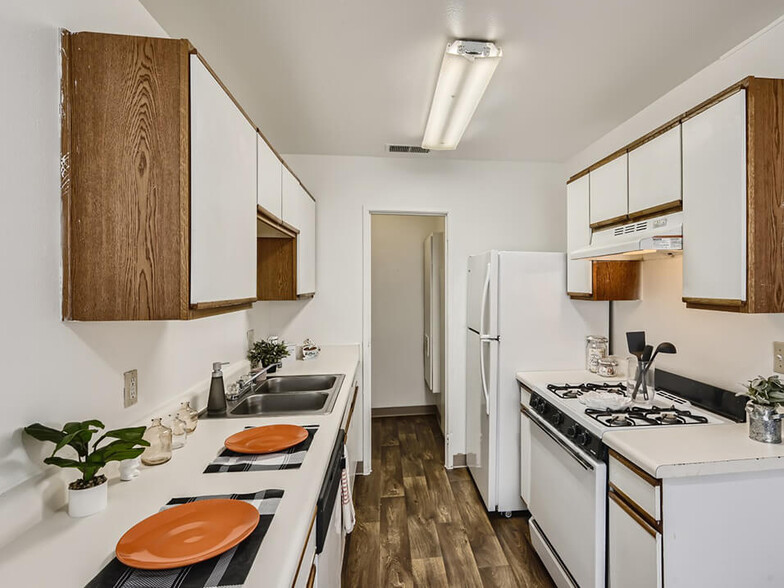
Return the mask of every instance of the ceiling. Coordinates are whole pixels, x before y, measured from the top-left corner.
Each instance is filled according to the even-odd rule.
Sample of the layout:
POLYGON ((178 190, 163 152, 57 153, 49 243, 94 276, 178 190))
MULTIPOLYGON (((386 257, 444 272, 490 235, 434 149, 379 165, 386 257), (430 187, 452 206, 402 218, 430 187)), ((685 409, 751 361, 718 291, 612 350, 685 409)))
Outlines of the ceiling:
POLYGON ((386 143, 420 145, 445 45, 452 38, 490 39, 501 46, 505 55, 457 151, 428 156, 470 159, 564 161, 784 13, 784 0, 385 0, 141 0, 170 36, 190 38, 280 153, 384 156, 386 143))

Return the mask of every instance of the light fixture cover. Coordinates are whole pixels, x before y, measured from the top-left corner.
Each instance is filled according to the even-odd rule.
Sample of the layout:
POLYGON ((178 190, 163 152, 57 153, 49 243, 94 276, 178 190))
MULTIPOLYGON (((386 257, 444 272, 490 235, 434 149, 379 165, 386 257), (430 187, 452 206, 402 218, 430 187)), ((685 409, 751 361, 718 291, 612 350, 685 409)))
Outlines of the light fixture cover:
POLYGON ((435 150, 454 150, 460 141, 493 75, 502 55, 501 49, 491 42, 456 40, 448 44, 443 59, 422 143, 423 148, 435 150))

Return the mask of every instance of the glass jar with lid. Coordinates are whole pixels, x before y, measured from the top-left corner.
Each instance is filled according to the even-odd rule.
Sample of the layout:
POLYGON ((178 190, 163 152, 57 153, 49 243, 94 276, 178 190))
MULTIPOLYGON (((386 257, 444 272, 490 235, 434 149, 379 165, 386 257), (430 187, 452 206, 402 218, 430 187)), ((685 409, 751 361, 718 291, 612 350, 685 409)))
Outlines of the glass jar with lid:
POLYGON ((603 336, 597 336, 591 335, 586 338, 586 369, 593 373, 598 373, 598 361, 608 355, 608 338, 603 336))
POLYGON ((607 378, 613 378, 619 376, 619 361, 617 357, 613 356, 599 358, 597 365, 597 371, 598 375, 607 378))
POLYGON ((149 466, 162 464, 168 462, 172 456, 172 430, 161 423, 162 418, 154 418, 151 425, 144 433, 143 438, 151 444, 145 449, 141 456, 142 463, 149 466))

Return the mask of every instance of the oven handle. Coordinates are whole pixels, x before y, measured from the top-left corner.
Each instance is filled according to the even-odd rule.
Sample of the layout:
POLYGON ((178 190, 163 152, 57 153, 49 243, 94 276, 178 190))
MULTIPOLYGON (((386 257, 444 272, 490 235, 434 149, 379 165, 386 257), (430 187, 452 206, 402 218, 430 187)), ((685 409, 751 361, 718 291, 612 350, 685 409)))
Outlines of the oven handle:
POLYGON ((523 405, 521 405, 521 413, 525 415, 530 421, 536 425, 572 457, 576 460, 583 469, 590 471, 594 471, 596 467, 553 432, 550 429, 538 416, 534 416, 534 414, 523 405))

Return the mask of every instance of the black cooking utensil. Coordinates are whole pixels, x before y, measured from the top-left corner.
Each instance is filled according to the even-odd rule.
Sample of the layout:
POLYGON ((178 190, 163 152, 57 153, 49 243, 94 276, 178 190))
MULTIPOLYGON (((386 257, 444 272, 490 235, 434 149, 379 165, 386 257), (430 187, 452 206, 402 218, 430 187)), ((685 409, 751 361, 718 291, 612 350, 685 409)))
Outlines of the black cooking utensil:
POLYGON ((626 335, 628 348, 630 353, 639 359, 640 359, 646 344, 645 341, 645 331, 637 331, 635 332, 627 332, 626 335))
POLYGON ((641 361, 646 362, 650 361, 654 350, 652 346, 650 345, 646 345, 642 353, 641 357, 641 361))
POLYGON ((657 347, 653 355, 650 360, 652 362, 656 357, 659 353, 672 354, 677 353, 677 349, 672 343, 668 342, 661 342, 657 347))

